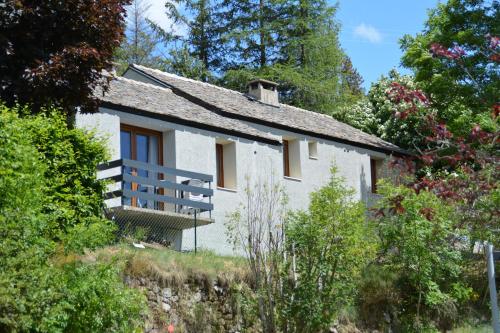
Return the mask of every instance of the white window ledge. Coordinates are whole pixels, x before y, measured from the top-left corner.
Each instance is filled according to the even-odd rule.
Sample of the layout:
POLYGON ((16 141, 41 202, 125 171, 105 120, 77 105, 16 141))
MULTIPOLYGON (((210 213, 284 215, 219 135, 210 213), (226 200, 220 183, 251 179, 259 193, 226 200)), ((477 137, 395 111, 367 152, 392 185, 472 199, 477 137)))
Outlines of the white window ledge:
POLYGON ((300 182, 302 181, 302 179, 293 177, 285 176, 284 177, 285 179, 293 181, 300 182))
POLYGON ((318 160, 318 157, 316 156, 309 156, 309 159, 316 160, 318 160))
POLYGON ((227 188, 223 187, 219 187, 218 185, 217 190, 219 190, 233 193, 237 193, 237 190, 235 189, 227 188))

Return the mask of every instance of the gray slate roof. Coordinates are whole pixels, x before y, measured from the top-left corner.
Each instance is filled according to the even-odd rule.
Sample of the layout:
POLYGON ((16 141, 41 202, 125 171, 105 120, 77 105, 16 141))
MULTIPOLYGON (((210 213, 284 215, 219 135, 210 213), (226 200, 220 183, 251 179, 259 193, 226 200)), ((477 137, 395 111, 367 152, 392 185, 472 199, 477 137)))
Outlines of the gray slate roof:
POLYGON ((380 150, 406 154, 404 150, 375 136, 363 132, 337 120, 330 116, 283 104, 278 107, 271 106, 260 102, 245 94, 206 83, 189 79, 165 72, 134 64, 129 67, 134 70, 162 82, 168 86, 175 88, 207 103, 222 111, 224 115, 252 121, 274 124, 287 128, 291 131, 305 132, 324 137, 380 150))
POLYGON ((242 136, 277 144, 282 141, 279 137, 266 133, 260 131, 246 124, 242 121, 221 116, 203 107, 189 101, 175 94, 169 89, 121 77, 115 77, 110 83, 109 90, 105 93, 99 89, 95 90, 95 94, 104 104, 105 107, 107 102, 115 106, 119 106, 132 110, 144 111, 162 116, 168 117, 167 120, 178 121, 192 125, 195 127, 210 130, 218 130, 224 133, 232 133, 238 136, 242 136))

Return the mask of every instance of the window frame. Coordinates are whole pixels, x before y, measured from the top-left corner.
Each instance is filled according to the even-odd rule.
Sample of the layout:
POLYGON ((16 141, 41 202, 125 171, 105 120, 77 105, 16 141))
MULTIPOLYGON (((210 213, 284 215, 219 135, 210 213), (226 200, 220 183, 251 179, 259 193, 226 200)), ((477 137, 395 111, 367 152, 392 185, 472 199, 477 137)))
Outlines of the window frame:
POLYGON ((222 144, 220 143, 216 143, 216 165, 217 183, 217 187, 225 188, 224 187, 224 148, 222 144))
POLYGON ((290 167, 289 144, 289 140, 287 140, 283 139, 283 167, 284 177, 291 177, 290 174, 290 167))
MULTIPOLYGON (((130 160, 137 160, 137 144, 136 135, 139 134, 149 136, 156 136, 158 144, 158 155, 157 157, 158 165, 163 166, 163 134, 162 132, 127 124, 120 123, 120 132, 130 132, 130 160)), ((137 197, 131 197, 131 206, 138 207, 137 197)), ((138 183, 131 183, 131 190, 135 192, 138 188, 138 183)), ((132 168, 132 175, 137 175, 137 172, 135 168, 132 168)), ((163 210, 164 204, 160 202, 160 210, 163 210)), ((159 179, 163 179, 164 177, 163 173, 160 173, 159 179)), ((164 193, 164 188, 160 189, 160 194, 163 195, 164 193)), ((120 158, 122 158, 122 153, 120 150, 120 158)))

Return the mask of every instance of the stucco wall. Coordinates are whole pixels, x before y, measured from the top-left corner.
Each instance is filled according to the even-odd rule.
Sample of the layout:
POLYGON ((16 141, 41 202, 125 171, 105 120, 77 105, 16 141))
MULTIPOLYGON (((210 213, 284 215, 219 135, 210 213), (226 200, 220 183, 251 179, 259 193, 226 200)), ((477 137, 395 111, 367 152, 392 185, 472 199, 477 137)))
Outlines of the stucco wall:
MULTIPOLYGON (((114 110, 102 108, 100 114, 77 117, 77 125, 88 128, 96 122, 95 130, 109 136, 109 147, 113 151, 112 156, 117 157, 116 152, 119 148, 119 122, 152 129, 163 132, 164 156, 164 165, 186 170, 216 175, 216 161, 215 148, 216 140, 233 141, 236 155, 236 190, 216 189, 216 178, 213 183, 214 191, 213 203, 215 208, 212 215, 216 223, 198 228, 198 247, 212 249, 222 254, 233 254, 231 245, 227 241, 225 222, 227 214, 234 211, 244 199, 244 190, 247 179, 268 181, 273 174, 275 180, 282 182, 289 197, 289 208, 294 209, 307 209, 310 193, 323 185, 329 180, 331 166, 336 165, 339 175, 345 178, 346 184, 356 190, 356 198, 368 203, 371 197, 370 157, 385 158, 384 154, 336 142, 305 136, 260 125, 247 123, 263 131, 295 140, 300 157, 301 179, 291 179, 283 177, 283 164, 282 147, 250 141, 249 140, 140 116, 133 115, 114 110), (317 142, 317 159, 309 159, 308 141, 317 142)), ((185 230, 182 234, 182 244, 176 243, 184 250, 191 250, 194 245, 194 230, 185 230)))

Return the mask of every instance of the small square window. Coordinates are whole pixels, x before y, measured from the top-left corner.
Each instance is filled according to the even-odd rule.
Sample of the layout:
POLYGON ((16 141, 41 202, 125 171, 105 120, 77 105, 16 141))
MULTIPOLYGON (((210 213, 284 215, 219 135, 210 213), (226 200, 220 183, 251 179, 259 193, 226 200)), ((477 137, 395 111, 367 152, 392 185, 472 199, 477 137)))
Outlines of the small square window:
POLYGON ((318 159, 317 146, 317 142, 311 141, 309 142, 308 143, 309 158, 311 159, 318 159))

